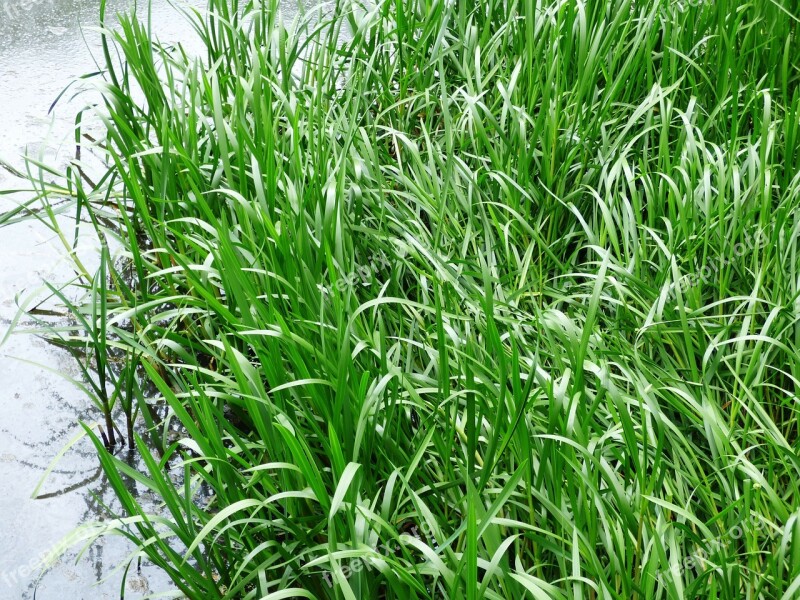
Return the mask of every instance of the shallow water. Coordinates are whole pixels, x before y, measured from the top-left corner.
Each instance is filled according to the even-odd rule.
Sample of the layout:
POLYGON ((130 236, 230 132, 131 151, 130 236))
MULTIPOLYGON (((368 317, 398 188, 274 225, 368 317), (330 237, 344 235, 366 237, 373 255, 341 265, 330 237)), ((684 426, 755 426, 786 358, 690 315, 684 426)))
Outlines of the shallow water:
MULTIPOLYGON (((51 460, 80 431, 77 420, 94 421, 98 416, 87 398, 61 376, 79 376, 69 355, 30 335, 13 335, 0 349, 0 478, 5 485, 0 503, 0 598, 81 599, 119 598, 122 574, 114 568, 128 556, 132 547, 121 537, 104 538, 79 557, 81 546, 68 550, 56 563, 44 566, 40 559, 80 524, 108 517, 98 500, 113 507, 115 501, 98 468, 98 461, 88 440, 79 441, 61 460, 41 490, 39 500, 30 497, 51 460)), ((88 29, 97 23, 97 0, 2 0, 0 10, 0 158, 22 168, 21 153, 42 157, 49 163, 61 165, 70 158, 70 132, 74 111, 86 101, 82 98, 58 104, 50 116, 47 109, 72 78, 95 69, 91 52, 97 52, 98 35, 88 29)), ((0 339, 17 313, 15 295, 36 290, 43 278, 64 281, 70 274, 61 249, 47 229, 29 222, 0 229, 0 339)), ((141 572, 129 577, 125 598, 142 598, 153 592, 171 590, 170 582, 153 567, 143 562, 141 572)), ((190 31, 179 19, 168 17, 173 10, 163 3, 154 5, 154 22, 164 23, 163 36, 179 39, 190 31)), ((9 173, 0 170, 0 188, 6 189, 20 184, 9 173)), ((27 196, 23 194, 0 198, 0 213, 27 196)), ((91 264, 95 244, 88 238, 81 249, 91 264)), ((111 8, 113 13, 131 6, 118 0, 111 8)))
MULTIPOLYGON (((122 537, 105 538, 78 558, 79 548, 68 551, 58 562, 43 571, 39 558, 79 525, 108 517, 98 500, 112 507, 115 501, 98 468, 98 461, 88 439, 79 441, 58 464, 40 492, 44 497, 32 500, 31 495, 51 460, 80 431, 78 420, 93 421, 99 417, 89 400, 62 377, 79 377, 71 358, 35 336, 14 334, 0 349, 0 479, 4 487, 0 502, 0 600, 18 598, 89 600, 120 597, 121 572, 114 570, 133 549, 122 537)), ((41 157, 50 164, 63 166, 72 156, 71 128, 74 112, 86 103, 85 96, 70 101, 68 95, 47 115, 53 101, 74 77, 96 70, 91 54, 99 55, 98 34, 90 29, 97 25, 98 0, 0 0, 0 157, 20 169, 23 165, 21 153, 41 157)), ((42 279, 66 281, 71 273, 53 234, 40 224, 24 223, 0 229, 0 341, 17 313, 16 294, 27 295, 41 285, 42 279)), ((161 41, 188 41, 192 30, 164 0, 154 0, 152 22, 161 41)), ((140 574, 129 578, 126 600, 172 589, 165 577, 145 562, 140 574)), ((97 245, 87 237, 80 249, 90 269, 97 245)), ((0 214, 27 196, 23 193, 13 196, 0 196, 0 214)), ((0 168, 0 189, 10 189, 22 183, 0 168)), ((111 0, 108 14, 131 8, 133 0, 111 0)))

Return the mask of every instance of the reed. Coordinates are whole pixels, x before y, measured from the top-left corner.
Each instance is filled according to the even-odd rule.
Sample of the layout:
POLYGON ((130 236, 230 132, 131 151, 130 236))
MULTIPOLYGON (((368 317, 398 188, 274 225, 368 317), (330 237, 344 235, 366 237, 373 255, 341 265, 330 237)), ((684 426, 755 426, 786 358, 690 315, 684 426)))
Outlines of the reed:
MULTIPOLYGON (((138 471, 87 428, 123 510, 116 527, 189 598, 782 598, 795 598, 800 588, 800 462, 798 455, 800 167, 800 74, 797 7, 789 1, 684 3, 675 11, 667 1, 382 0, 373 5, 337 0, 285 24, 274 1, 209 0, 206 10, 184 9, 203 45, 202 57, 158 42, 134 15, 105 33, 101 104, 76 120, 76 139, 104 160, 108 170, 88 179, 78 161, 53 184, 31 168, 38 201, 89 222, 107 243, 97 275, 76 270, 86 297, 68 304, 77 322, 59 334, 86 350, 87 387, 107 415, 121 402, 145 468, 138 471), (162 511, 146 513, 129 481, 162 497, 162 511), (80 129, 89 116, 103 120, 104 139, 89 145, 80 129), (151 404, 163 405, 168 423, 152 418, 151 404), (153 447, 138 436, 147 430, 165 441, 153 447), (172 442, 164 429, 178 421, 182 435, 172 442), (112 356, 122 357, 124 369, 103 367, 112 356)), ((0 220, 30 216, 34 202, 0 220)))

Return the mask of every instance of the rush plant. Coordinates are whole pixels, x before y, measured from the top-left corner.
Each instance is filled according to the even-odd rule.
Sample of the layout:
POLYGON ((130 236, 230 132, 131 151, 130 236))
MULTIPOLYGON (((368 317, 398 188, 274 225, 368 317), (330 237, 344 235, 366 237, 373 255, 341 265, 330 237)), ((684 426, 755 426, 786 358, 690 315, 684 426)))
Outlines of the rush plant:
MULTIPOLYGON (((104 33, 103 73, 88 80, 103 96, 76 120, 78 143, 101 158, 106 170, 87 175, 77 160, 54 184, 39 178, 37 200, 92 224, 110 250, 98 275, 85 274, 85 299, 69 305, 77 321, 59 334, 95 353, 91 381, 107 381, 127 412, 144 468, 135 468, 88 429, 120 504, 116 530, 170 575, 178 593, 193 599, 364 598, 785 598, 800 595, 800 481, 798 379, 800 375, 800 51, 797 6, 789 0, 689 2, 673 11, 669 0, 381 0, 375 3, 340 0, 306 9, 288 24, 274 1, 209 0, 206 9, 183 8, 197 31, 201 53, 158 43, 146 23, 131 15, 104 33), (131 486, 162 497, 161 511, 146 512, 131 486), (103 137, 90 144, 80 128, 100 120, 103 137), (120 357, 126 367, 99 370, 108 356, 120 357)), ((31 202, 7 217, 10 222, 36 209, 31 202)))

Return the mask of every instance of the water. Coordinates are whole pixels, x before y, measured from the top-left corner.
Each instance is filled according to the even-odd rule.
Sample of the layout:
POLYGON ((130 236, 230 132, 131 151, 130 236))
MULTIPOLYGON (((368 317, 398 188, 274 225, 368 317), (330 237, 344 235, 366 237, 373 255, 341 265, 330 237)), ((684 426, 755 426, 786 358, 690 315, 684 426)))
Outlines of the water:
MULTIPOLYGON (((31 335, 12 335, 0 349, 0 479, 4 488, 0 498, 0 599, 68 600, 119 598, 122 573, 115 569, 133 549, 121 536, 106 537, 78 558, 80 547, 69 551, 53 565, 43 569, 39 559, 79 525, 109 517, 98 501, 114 507, 114 498, 98 468, 99 464, 89 440, 80 440, 67 452, 41 490, 39 500, 30 497, 51 460, 80 430, 78 420, 94 422, 99 416, 89 400, 61 376, 80 377, 70 356, 31 335)), ((61 167, 72 157, 71 128, 75 112, 86 103, 86 96, 69 100, 69 95, 48 115, 49 106, 74 77, 96 70, 92 55, 99 56, 99 35, 90 29, 97 25, 99 0, 0 0, 0 157, 20 169, 24 163, 18 156, 26 152, 61 167)), ((23 223, 0 229, 0 341, 17 313, 15 295, 33 293, 44 279, 66 281, 70 276, 69 265, 63 258, 64 251, 51 231, 39 224, 23 223)), ((183 19, 163 0, 153 0, 153 23, 161 41, 189 40, 193 34, 183 19)), ((145 562, 140 573, 129 578, 125 599, 134 599, 173 589, 166 577, 145 562)), ((95 262, 96 241, 87 236, 79 248, 90 270, 95 262)), ((13 196, 0 196, 0 214, 28 196, 24 193, 13 196)), ((10 173, 0 169, 0 190, 22 185, 10 173)), ((131 8, 131 0, 115 0, 109 4, 109 14, 131 8)))

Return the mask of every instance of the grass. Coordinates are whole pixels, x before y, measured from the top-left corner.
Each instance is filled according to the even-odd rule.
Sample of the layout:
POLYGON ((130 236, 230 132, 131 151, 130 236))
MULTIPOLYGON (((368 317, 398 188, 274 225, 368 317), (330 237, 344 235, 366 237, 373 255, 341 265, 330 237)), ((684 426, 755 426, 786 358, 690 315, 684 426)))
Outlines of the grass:
POLYGON ((705 2, 501 0, 386 0, 364 6, 342 0, 302 13, 287 30, 274 2, 240 4, 235 0, 209 0, 207 10, 184 9, 202 42, 202 57, 158 42, 134 15, 105 32, 103 74, 92 79, 104 98, 76 118, 76 141, 107 165, 89 177, 76 159, 64 174, 32 162, 33 200, 0 221, 37 217, 58 231, 69 252, 75 245, 56 212, 92 224, 105 245, 96 275, 79 265, 69 287, 86 291, 79 301, 51 286, 76 319, 47 331, 72 350, 85 369, 85 388, 107 417, 103 438, 87 427, 122 509, 115 531, 132 539, 142 556, 167 572, 179 593, 193 599, 230 598, 784 598, 800 598, 800 479, 798 383, 800 376, 800 50, 797 7, 786 0, 705 2), (114 451, 114 416, 122 412, 143 467, 114 451), (136 498, 145 487, 164 499, 161 512, 147 514, 136 498), (102 120, 103 138, 89 143, 82 129, 91 118, 102 120))

